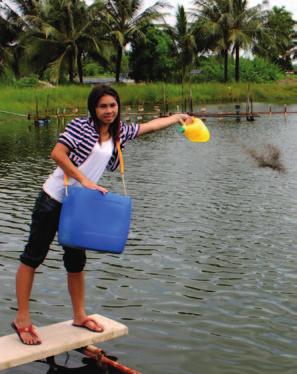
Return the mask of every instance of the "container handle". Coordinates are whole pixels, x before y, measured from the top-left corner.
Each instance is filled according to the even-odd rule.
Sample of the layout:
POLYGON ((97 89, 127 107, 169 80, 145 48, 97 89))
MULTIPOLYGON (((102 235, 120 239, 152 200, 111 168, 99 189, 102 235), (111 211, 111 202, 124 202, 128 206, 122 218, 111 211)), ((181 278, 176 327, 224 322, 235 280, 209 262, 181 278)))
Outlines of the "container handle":
POLYGON ((120 165, 120 172, 123 185, 124 194, 127 195, 127 192, 125 183, 124 172, 124 161, 121 148, 120 146, 120 142, 119 139, 116 143, 117 151, 118 149, 118 154, 120 165))

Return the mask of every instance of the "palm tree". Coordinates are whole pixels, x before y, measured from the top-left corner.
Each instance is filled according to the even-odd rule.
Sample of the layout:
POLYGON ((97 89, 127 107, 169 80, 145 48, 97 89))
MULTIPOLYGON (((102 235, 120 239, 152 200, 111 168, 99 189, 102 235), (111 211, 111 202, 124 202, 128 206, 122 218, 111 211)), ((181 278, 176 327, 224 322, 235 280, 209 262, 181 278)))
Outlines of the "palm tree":
POLYGON ((120 76, 123 51, 126 45, 137 38, 141 38, 145 39, 145 36, 142 31, 143 26, 152 21, 158 20, 163 16, 159 13, 161 9, 167 6, 167 3, 163 1, 158 1, 153 5, 141 12, 140 10, 143 2, 140 0, 107 0, 106 2, 107 22, 112 40, 116 49, 116 82, 119 82, 120 76))
POLYGON ((15 34, 11 29, 9 24, 6 19, 1 16, 0 17, 0 31, 1 29, 0 38, 0 75, 2 75, 6 69, 9 61, 11 57, 11 51, 10 44, 15 38, 15 34))
POLYGON ((28 30, 29 26, 25 19, 26 16, 30 14, 38 14, 39 3, 28 0, 10 0, 9 2, 5 1, 0 4, 1 16, 1 44, 2 46, 1 51, 2 55, 9 59, 11 67, 16 77, 20 78, 20 60, 24 57, 26 48, 23 38, 23 34, 28 30), (5 50, 3 48, 5 44, 5 50))
POLYGON ((228 56, 230 48, 235 52, 235 80, 239 82, 240 76, 240 49, 243 48, 247 49, 252 47, 259 37, 265 33, 265 29, 263 29, 261 7, 260 5, 248 8, 248 0, 196 0, 195 3, 198 7, 198 24, 204 28, 204 32, 209 35, 210 41, 210 49, 219 50, 224 56, 224 81, 226 82, 228 78, 228 56))
POLYGON ((102 55, 106 42, 99 43, 106 32, 102 32, 102 23, 99 22, 103 11, 103 1, 97 0, 92 6, 87 6, 84 0, 49 0, 45 1, 23 0, 14 0, 14 7, 7 7, 9 15, 8 20, 19 27, 18 40, 23 42, 19 45, 26 45, 26 52, 30 59, 31 63, 31 67, 35 67, 40 76, 47 71, 52 81, 56 82, 60 79, 62 72, 66 69, 68 72, 70 82, 74 82, 74 76, 78 73, 81 83, 83 78, 82 65, 82 58, 87 49, 102 55))
POLYGON ((207 47, 212 50, 217 51, 224 56, 224 82, 227 82, 228 78, 228 55, 231 47, 230 32, 230 27, 231 23, 230 16, 230 2, 233 0, 195 0, 194 3, 197 7, 197 29, 200 29, 203 34, 207 35, 207 39, 211 42, 207 47))
POLYGON ((52 81, 58 81, 64 68, 67 68, 70 82, 74 82, 75 76, 79 70, 80 81, 82 81, 82 65, 81 61, 84 49, 89 44, 93 44, 95 48, 100 49, 94 31, 94 25, 97 21, 98 13, 103 4, 98 2, 90 9, 83 0, 48 0, 44 5, 41 14, 36 17, 32 16, 28 19, 33 27, 29 38, 32 40, 31 51, 33 57, 39 55, 39 60, 43 61, 42 65, 46 67, 52 81), (91 28, 93 32, 90 32, 91 28))
POLYGON ((230 41, 233 45, 235 52, 235 79, 237 83, 240 78, 240 49, 243 48, 247 49, 252 46, 257 36, 263 32, 261 18, 261 5, 256 6, 248 8, 248 0, 231 0, 230 3, 230 26, 229 37, 230 41))
POLYGON ((296 38, 297 32, 295 31, 296 23, 292 17, 292 14, 283 7, 274 7, 270 10, 263 13, 263 27, 266 31, 266 33, 258 38, 258 43, 255 45, 253 50, 255 54, 268 59, 286 69, 292 68, 290 58, 288 53, 294 46, 294 39, 296 38))
POLYGON ((177 63, 180 73, 181 71, 182 95, 182 108, 184 105, 184 85, 187 72, 189 66, 191 66, 193 60, 195 49, 195 39, 190 26, 188 22, 187 17, 184 6, 178 6, 176 16, 176 25, 173 27, 169 27, 169 32, 172 38, 175 45, 175 50, 177 58, 177 63))
POLYGON ((178 63, 181 70, 181 77, 182 83, 184 83, 187 69, 192 63, 194 55, 195 47, 195 39, 191 29, 187 20, 187 16, 185 10, 183 6, 178 6, 176 16, 176 24, 174 28, 171 28, 171 34, 175 43, 177 56, 178 56, 178 63))

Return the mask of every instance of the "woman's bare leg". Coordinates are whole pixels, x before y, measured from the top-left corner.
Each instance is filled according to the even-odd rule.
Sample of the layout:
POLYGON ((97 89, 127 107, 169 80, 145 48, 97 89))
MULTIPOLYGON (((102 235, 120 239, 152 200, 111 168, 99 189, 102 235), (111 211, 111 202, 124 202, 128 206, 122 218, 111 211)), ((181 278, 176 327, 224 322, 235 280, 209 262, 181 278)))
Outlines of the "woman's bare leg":
MULTIPOLYGON (((32 323, 31 321, 29 305, 29 301, 33 284, 35 272, 35 269, 31 267, 21 263, 18 269, 16 276, 16 294, 17 298, 18 310, 15 321, 14 322, 17 328, 23 328, 28 327, 32 323)), ((23 341, 27 344, 35 344, 40 340, 38 336, 34 336, 28 332, 21 332, 21 336, 23 341)))
MULTIPOLYGON (((68 288, 71 298, 73 310, 73 323, 77 325, 81 325, 85 321, 87 317, 85 310, 85 289, 84 272, 68 273, 68 288)), ((99 324, 92 321, 87 321, 84 325, 92 330, 100 332, 103 330, 103 326, 99 324)))

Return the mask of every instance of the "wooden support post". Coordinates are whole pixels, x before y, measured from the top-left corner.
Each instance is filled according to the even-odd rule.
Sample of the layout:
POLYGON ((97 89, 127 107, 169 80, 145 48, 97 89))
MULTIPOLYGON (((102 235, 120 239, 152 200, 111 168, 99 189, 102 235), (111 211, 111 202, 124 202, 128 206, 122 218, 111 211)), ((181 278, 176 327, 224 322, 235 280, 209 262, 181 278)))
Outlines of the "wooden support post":
POLYGON ((66 122, 66 110, 64 107, 63 112, 63 125, 65 128, 66 122))
POLYGON ((168 111, 167 102, 166 94, 166 90, 165 83, 163 85, 163 114, 162 112, 163 116, 167 115, 168 111))
POLYGON ((240 104, 235 104, 235 109, 236 119, 238 123, 240 120, 240 104))
POLYGON ((190 92, 189 103, 189 112, 192 113, 193 113, 193 101, 192 92, 192 88, 190 88, 190 92))
POLYGON ((201 116, 202 120, 206 120, 206 116, 203 116, 204 112, 206 115, 206 108, 203 107, 202 109, 201 107, 202 117, 201 116))
POLYGON ((90 345, 88 346, 78 350, 81 353, 97 362, 97 364, 104 364, 112 367, 124 374, 141 374, 141 373, 133 369, 129 368, 118 362, 112 360, 105 356, 105 354, 100 349, 95 346, 90 345))

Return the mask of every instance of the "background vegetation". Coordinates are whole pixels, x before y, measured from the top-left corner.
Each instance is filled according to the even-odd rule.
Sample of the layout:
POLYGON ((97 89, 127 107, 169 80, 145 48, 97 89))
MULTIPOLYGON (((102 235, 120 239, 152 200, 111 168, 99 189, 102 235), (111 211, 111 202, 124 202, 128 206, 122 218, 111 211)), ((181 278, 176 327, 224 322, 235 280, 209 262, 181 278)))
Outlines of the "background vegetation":
POLYGON ((95 0, 91 5, 83 0, 1 0, 0 5, 0 80, 4 84, 34 85, 34 81, 41 80, 56 84, 82 82, 86 76, 114 76, 117 83, 124 78, 131 77, 137 82, 173 82, 185 84, 191 82, 268 82, 280 79, 287 70, 293 71, 293 63, 297 53, 296 23, 292 15, 283 7, 275 7, 268 10, 265 4, 250 7, 247 0, 194 0, 191 12, 187 12, 182 5, 178 7, 174 26, 165 23, 163 16, 169 9, 166 1, 156 1, 152 7, 143 9, 141 0, 95 0))
MULTIPOLYGON (((20 114, 25 117, 30 113, 36 115, 36 101, 38 104, 38 109, 41 116, 43 116, 49 108, 48 114, 64 113, 73 114, 73 116, 86 114, 86 99, 91 89, 85 85, 68 85, 66 86, 58 86, 54 88, 41 88, 5 86, 1 88, 1 106, 0 108, 1 118, 5 115, 5 111, 12 113, 20 114)), ((189 98, 190 88, 192 92, 193 102, 196 105, 204 105, 211 102, 216 103, 232 103, 245 102, 247 97, 247 92, 250 92, 254 101, 260 102, 281 103, 285 104, 296 103, 297 91, 297 84, 286 80, 284 83, 267 83, 252 85, 248 87, 248 84, 242 83, 231 83, 227 85, 223 83, 210 83, 188 84, 184 84, 184 98, 189 98)), ((117 84, 113 85, 119 93, 123 105, 122 110, 125 114, 126 109, 126 105, 145 105, 146 108, 153 105, 159 105, 161 111, 165 108, 164 99, 165 98, 170 110, 175 111, 178 105, 182 110, 182 86, 178 84, 149 83, 151 84, 131 84, 127 85, 117 84)), ((189 102, 187 102, 187 107, 189 110, 189 102)))

